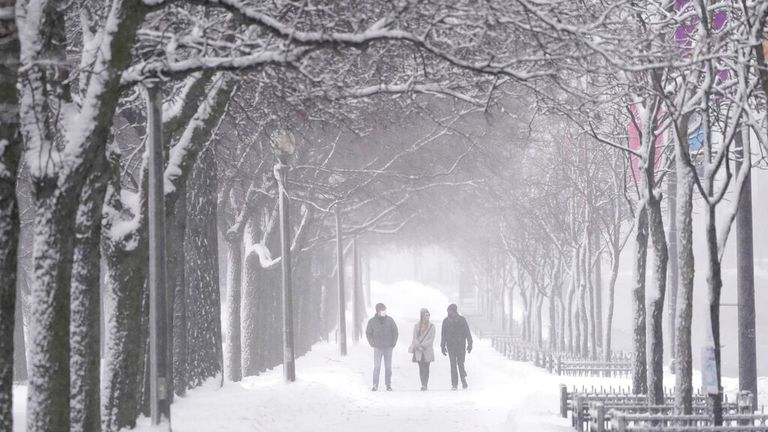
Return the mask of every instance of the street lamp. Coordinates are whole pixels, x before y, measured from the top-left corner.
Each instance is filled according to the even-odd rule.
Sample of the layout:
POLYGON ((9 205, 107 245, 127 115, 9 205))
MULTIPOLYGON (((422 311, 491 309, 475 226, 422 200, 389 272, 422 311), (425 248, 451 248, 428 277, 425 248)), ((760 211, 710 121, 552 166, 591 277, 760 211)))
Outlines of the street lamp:
POLYGON ((276 156, 277 160, 273 171, 278 184, 279 194, 279 204, 281 235, 282 296, 283 304, 283 365, 284 377, 287 382, 295 382, 295 365, 293 327, 292 289, 291 274, 291 260, 290 253, 291 237, 289 219, 289 198, 287 194, 287 179, 289 167, 287 163, 288 159, 295 151, 296 144, 294 135, 289 130, 279 130, 271 136, 271 145, 276 156))
POLYGON ((170 423, 170 401, 169 394, 171 386, 167 363, 168 343, 166 288, 166 261, 165 220, 162 127, 162 89, 159 81, 152 80, 144 82, 147 91, 148 107, 147 121, 148 125, 148 189, 149 272, 148 285, 150 296, 149 326, 150 348, 150 407, 152 424, 157 425, 166 420, 170 423))

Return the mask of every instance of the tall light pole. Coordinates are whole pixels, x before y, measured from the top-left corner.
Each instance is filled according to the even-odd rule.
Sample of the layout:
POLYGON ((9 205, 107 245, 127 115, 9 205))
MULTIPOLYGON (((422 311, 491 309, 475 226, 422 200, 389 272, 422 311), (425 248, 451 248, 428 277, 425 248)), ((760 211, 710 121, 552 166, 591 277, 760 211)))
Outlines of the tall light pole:
POLYGON ((341 218, 338 204, 335 209, 337 246, 337 270, 339 313, 339 333, 338 337, 340 353, 341 356, 347 356, 346 318, 346 304, 344 284, 344 271, 343 242, 341 218))
POLYGON ((290 131, 282 130, 273 135, 271 143, 277 159, 274 169, 274 174, 278 182, 279 194, 279 204, 281 236, 282 296, 283 304, 283 371, 286 382, 295 382, 295 364, 293 326, 292 290, 291 271, 291 262, 290 249, 292 240, 291 235, 289 215, 289 198, 287 192, 288 158, 295 152, 295 138, 290 131))
POLYGON ((148 174, 149 194, 149 279, 150 313, 149 321, 150 333, 150 400, 151 422, 155 425, 162 423, 164 417, 170 424, 170 410, 168 394, 170 384, 167 375, 168 334, 167 321, 166 280, 165 210, 164 201, 164 171, 162 133, 162 93, 159 81, 153 80, 145 83, 148 99, 148 120, 149 170, 148 174))
POLYGON ((353 341, 357 344, 362 336, 362 310, 363 306, 362 299, 362 292, 359 263, 359 253, 357 243, 357 237, 353 237, 352 243, 353 267, 353 274, 352 278, 353 282, 353 318, 354 322, 353 327, 353 341))
MULTIPOLYGON (((753 395, 753 410, 757 410, 757 380, 756 357, 754 266, 753 241, 752 200, 751 172, 746 179, 742 189, 736 219, 737 260, 738 343, 739 355, 739 391, 750 391, 753 395)), ((751 155, 744 155, 744 149, 741 134, 736 133, 736 168, 737 172, 744 168, 744 163, 750 163, 751 155)))

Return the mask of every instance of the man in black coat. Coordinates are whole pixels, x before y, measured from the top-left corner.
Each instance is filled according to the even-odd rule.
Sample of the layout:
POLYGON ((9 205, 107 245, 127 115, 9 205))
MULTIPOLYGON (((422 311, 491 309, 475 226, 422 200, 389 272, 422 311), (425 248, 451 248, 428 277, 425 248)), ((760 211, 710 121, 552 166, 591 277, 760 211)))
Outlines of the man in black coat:
POLYGON ((366 337, 371 347, 374 347, 374 360, 373 383, 372 391, 377 391, 379 381, 382 357, 385 364, 385 383, 387 391, 391 391, 391 379, 392 371, 391 367, 392 357, 392 351, 396 344, 399 335, 397 326, 392 317, 386 315, 386 306, 382 303, 376 304, 376 315, 369 320, 366 329, 366 337))
POLYGON ((450 304, 447 309, 448 315, 443 321, 441 335, 441 351, 443 355, 448 355, 450 361, 452 390, 457 390, 459 376, 465 390, 468 386, 466 379, 466 373, 464 365, 466 353, 471 353, 473 342, 467 321, 464 317, 458 314, 456 304, 450 304))

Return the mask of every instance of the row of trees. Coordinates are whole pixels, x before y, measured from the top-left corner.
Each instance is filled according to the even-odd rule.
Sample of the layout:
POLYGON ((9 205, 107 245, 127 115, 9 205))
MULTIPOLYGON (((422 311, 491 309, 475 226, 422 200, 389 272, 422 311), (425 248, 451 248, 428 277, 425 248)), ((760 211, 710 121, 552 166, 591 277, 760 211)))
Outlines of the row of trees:
MULTIPOLYGON (((627 240, 627 220, 632 214, 636 260, 635 317, 636 389, 661 398, 661 322, 668 262, 660 184, 667 177, 676 177, 679 286, 676 308, 679 406, 691 411, 690 332, 693 264, 691 210, 694 188, 708 205, 708 262, 714 348, 719 362, 720 263, 735 207, 716 225, 716 211, 729 190, 741 191, 752 164, 731 175, 737 143, 751 156, 751 138, 766 147, 764 102, 768 89, 760 40, 768 7, 761 2, 654 1, 640 7, 631 2, 509 2, 502 4, 370 1, 319 6, 282 2, 75 1, 6 1, 0 5, 2 55, 0 149, 0 356, 0 424, 9 430, 19 228, 18 189, 30 188, 33 237, 28 349, 29 371, 28 430, 130 428, 148 399, 147 329, 148 191, 145 149, 147 112, 141 84, 163 82, 162 139, 167 151, 164 192, 168 230, 168 297, 173 389, 178 394, 223 370, 232 380, 277 365, 278 329, 276 187, 270 143, 274 133, 289 129, 299 140, 290 181, 294 254, 300 352, 306 350, 334 325, 311 305, 330 303, 334 273, 334 212, 342 213, 347 235, 375 232, 448 242, 482 274, 496 299, 516 283, 529 317, 537 317, 547 299, 551 318, 549 344, 595 357, 601 348, 609 354, 611 319, 602 324, 600 257, 608 250, 613 276, 607 290, 612 294, 619 254, 627 240), (702 120, 704 176, 697 176, 688 140, 692 116, 702 120), (221 330, 217 245, 222 236, 226 252, 226 328, 221 330), (646 253, 650 247, 655 262, 646 334, 646 253), (100 343, 106 341, 104 380, 99 382, 100 343), (524 113, 534 100, 538 107, 533 124, 524 113), (436 215, 447 222, 448 236, 433 225, 436 215), (656 157, 667 148, 667 144, 675 157, 656 157)), ((525 336, 543 342, 541 320, 526 319, 525 336)))
MULTIPOLYGON (((558 5, 557 19, 547 20, 534 7, 530 10, 543 20, 534 24, 539 31, 567 33, 589 50, 599 50, 601 60, 590 64, 573 57, 566 84, 554 90, 530 86, 539 97, 541 110, 567 120, 567 125, 540 144, 530 143, 527 174, 520 195, 531 198, 521 205, 517 200, 497 200, 503 208, 490 224, 499 226, 495 240, 492 227, 487 232, 489 246, 476 267, 480 286, 499 306, 505 291, 518 290, 524 313, 522 335, 529 340, 588 358, 610 357, 614 294, 620 253, 630 240, 634 254, 633 311, 632 322, 635 358, 633 391, 648 394, 655 403, 663 403, 663 320, 665 308, 671 323, 671 348, 676 367, 677 405, 680 412, 691 413, 692 389, 691 331, 694 271, 706 272, 711 348, 714 352, 719 381, 722 369, 719 315, 723 254, 752 165, 760 161, 750 143, 757 142, 765 150, 766 121, 765 62, 762 39, 765 20, 764 3, 680 1, 652 3, 630 15, 600 7, 587 16, 600 17, 600 23, 588 28, 567 19, 585 11, 580 6, 558 5), (693 200, 701 201, 706 221, 700 235, 706 239, 707 252, 700 267, 693 262, 693 200), (608 311, 602 311, 601 264, 609 263, 608 311), (546 300, 549 308, 548 338, 542 335, 541 309, 546 300), (665 220, 662 203, 669 207, 669 218, 665 220), (637 50, 630 49, 623 41, 637 45, 637 50)), ((721 390, 711 389, 717 424, 721 424, 721 390)), ((551 131, 557 121, 544 122, 551 131)), ((753 383, 741 383, 754 392, 753 383)))

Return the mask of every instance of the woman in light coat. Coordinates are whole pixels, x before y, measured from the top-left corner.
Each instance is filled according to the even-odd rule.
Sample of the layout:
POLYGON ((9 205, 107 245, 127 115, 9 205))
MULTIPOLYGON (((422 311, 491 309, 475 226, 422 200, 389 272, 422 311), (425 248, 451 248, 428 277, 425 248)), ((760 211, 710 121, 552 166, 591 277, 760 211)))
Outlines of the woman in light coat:
POLYGON ((412 361, 417 363, 419 367, 419 374, 421 382, 421 390, 426 392, 429 378, 429 369, 430 363, 434 361, 435 357, 433 344, 436 332, 435 327, 430 321, 430 315, 428 309, 421 309, 419 322, 414 327, 413 336, 413 340, 409 349, 409 352, 413 353, 412 361))

